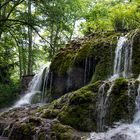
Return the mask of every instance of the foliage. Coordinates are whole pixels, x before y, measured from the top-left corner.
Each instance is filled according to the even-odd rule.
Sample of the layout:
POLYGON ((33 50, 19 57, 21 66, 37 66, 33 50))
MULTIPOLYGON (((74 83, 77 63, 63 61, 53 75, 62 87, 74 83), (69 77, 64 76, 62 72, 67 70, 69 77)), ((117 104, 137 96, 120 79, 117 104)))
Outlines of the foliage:
POLYGON ((87 34, 87 33, 95 31, 102 31, 111 30, 120 31, 122 32, 127 31, 140 27, 140 23, 139 22, 140 16, 139 3, 135 1, 131 2, 128 2, 116 0, 112 0, 108 1, 108 0, 103 1, 101 0, 101 1, 94 3, 92 8, 91 8, 89 13, 85 16, 86 20, 86 21, 83 26, 83 27, 86 26, 83 31, 87 34))
POLYGON ((17 83, 11 83, 7 84, 0 84, 0 108, 8 107, 8 106, 12 105, 17 98, 18 96, 19 88, 17 83))

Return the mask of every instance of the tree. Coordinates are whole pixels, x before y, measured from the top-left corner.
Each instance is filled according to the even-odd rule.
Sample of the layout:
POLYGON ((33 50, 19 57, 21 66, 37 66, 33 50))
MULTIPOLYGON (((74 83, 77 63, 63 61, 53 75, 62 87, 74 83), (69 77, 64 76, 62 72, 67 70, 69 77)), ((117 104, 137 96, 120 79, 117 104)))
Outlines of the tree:
POLYGON ((86 21, 83 26, 84 26, 84 30, 83 30, 87 35, 89 32, 102 31, 113 30, 122 32, 127 31, 138 28, 140 25, 139 23, 140 15, 139 5, 137 1, 127 1, 127 2, 123 0, 101 0, 93 4, 93 6, 90 11, 85 17, 86 21))
MULTIPOLYGON (((32 62, 33 64, 33 60, 32 56, 33 58, 32 49, 32 26, 31 28, 28 24, 28 41, 29 39, 28 44, 28 75, 32 75, 33 73, 33 65, 32 62)), ((31 4, 31 0, 28 0, 28 23, 31 24, 32 24, 32 17, 31 4)))
POLYGON ((40 12, 41 14, 42 12, 42 19, 41 26, 44 26, 45 34, 47 34, 46 39, 49 42, 44 46, 48 47, 49 55, 50 59, 59 49, 59 48, 63 47, 65 43, 71 40, 73 33, 73 32, 75 25, 76 20, 80 19, 87 8, 89 4, 89 0, 66 0, 68 1, 62 0, 53 0, 55 1, 44 0, 43 2, 38 5, 40 12))

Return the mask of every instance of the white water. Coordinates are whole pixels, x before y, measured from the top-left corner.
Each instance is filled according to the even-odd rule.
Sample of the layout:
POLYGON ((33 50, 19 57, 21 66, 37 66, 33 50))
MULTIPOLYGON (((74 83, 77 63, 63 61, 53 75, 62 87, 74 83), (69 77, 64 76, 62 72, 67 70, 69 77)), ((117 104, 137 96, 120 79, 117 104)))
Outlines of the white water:
POLYGON ((119 38, 115 52, 114 67, 113 75, 108 79, 110 80, 114 80, 119 77, 122 76, 125 78, 127 78, 131 76, 131 72, 132 60, 132 46, 128 41, 127 37, 125 36, 119 38))
POLYGON ((97 101, 97 106, 96 104, 97 112, 97 121, 98 119, 97 124, 97 129, 98 133, 99 131, 103 131, 104 127, 104 114, 105 116, 104 107, 104 102, 106 91, 105 93, 105 88, 107 83, 105 81, 99 88, 98 92, 97 101))
POLYGON ((114 69, 113 76, 112 76, 106 81, 100 87, 98 91, 97 107, 97 131, 100 132, 105 130, 105 120, 108 104, 108 99, 111 93, 112 88, 114 84, 112 83, 109 88, 107 92, 106 90, 105 92, 106 84, 112 82, 117 78, 121 76, 127 77, 125 76, 128 75, 127 69, 130 69, 131 64, 128 63, 131 63, 131 56, 132 50, 130 53, 129 49, 130 51, 128 44, 126 43, 127 41, 127 37, 125 36, 119 38, 115 52, 114 65, 114 69))
POLYGON ((120 73, 121 68, 120 70, 121 67, 122 55, 122 48, 123 48, 125 43, 127 39, 126 37, 120 37, 118 41, 117 46, 115 51, 115 55, 114 66, 114 74, 112 75, 119 75, 120 73))
POLYGON ((43 94, 41 95, 42 97, 41 101, 42 99, 43 101, 44 91, 45 81, 48 75, 49 71, 50 62, 49 62, 41 68, 38 74, 35 75, 32 80, 29 84, 29 87, 27 92, 23 97, 22 96, 20 100, 15 103, 14 107, 19 107, 27 104, 31 104, 31 101, 34 95, 38 93, 43 94), (41 87, 43 84, 43 91, 41 91, 41 87), (44 79, 43 77, 44 75, 44 79))
POLYGON ((97 121, 98 119, 97 124, 97 131, 100 132, 105 130, 106 129, 105 120, 107 112, 109 105, 109 99, 114 83, 110 83, 108 80, 108 82, 104 82, 100 87, 98 91, 98 96, 97 103, 96 107, 97 105, 97 121), (108 84, 109 88, 107 91, 105 89, 108 84))
POLYGON ((121 124, 121 123, 118 125, 114 126, 114 128, 109 129, 107 132, 99 133, 94 132, 90 134, 90 138, 86 139, 89 140, 140 140, 140 84, 137 91, 138 93, 138 94, 136 98, 136 111, 137 109, 135 116, 134 114, 134 119, 132 123, 130 124, 121 124))
MULTIPOLYGON (((133 122, 130 124, 126 124, 118 123, 114 128, 110 128, 107 132, 102 132, 98 133, 94 132, 90 134, 90 138, 86 139, 89 140, 140 140, 140 84, 137 91, 138 93, 135 103, 136 105, 136 113, 135 113, 133 122)), ((121 76, 128 78, 131 76, 132 58, 132 46, 128 41, 126 36, 119 38, 117 46, 115 52, 114 67, 114 71, 112 76, 107 80, 112 81, 121 76)), ((101 101, 102 106, 103 106, 101 111, 100 114, 101 115, 98 120, 97 125, 101 130, 103 126, 100 125, 104 125, 104 123, 101 119, 104 117, 104 113, 107 112, 104 110, 104 106, 106 106, 106 103, 102 104, 102 102, 101 101)), ((133 90, 133 83, 131 83, 132 85, 129 85, 128 88, 128 96, 135 96, 133 95, 129 95, 132 93, 129 93, 133 90)), ((108 91, 108 96, 109 98, 111 91, 112 87, 112 85, 108 91)), ((104 83, 100 88, 104 87, 104 83)), ((140 81, 140 78, 137 79, 140 81)), ((104 89, 101 91, 104 92, 104 89)), ((132 108, 130 107, 129 107, 130 109, 132 108)), ((106 98, 108 101, 107 97, 106 98)), ((97 116, 98 118, 98 115, 97 116)))

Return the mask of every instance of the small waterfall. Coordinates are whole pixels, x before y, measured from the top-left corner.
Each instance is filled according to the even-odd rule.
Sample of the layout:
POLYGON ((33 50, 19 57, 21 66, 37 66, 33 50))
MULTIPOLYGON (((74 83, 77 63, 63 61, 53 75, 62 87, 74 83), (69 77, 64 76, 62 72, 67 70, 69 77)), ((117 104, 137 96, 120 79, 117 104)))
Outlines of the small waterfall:
POLYGON ((98 91, 97 104, 97 121, 98 119, 97 124, 97 131, 100 132, 98 131, 103 131, 103 130, 104 124, 103 126, 104 119, 103 121, 104 117, 104 114, 103 116, 104 112, 104 108, 103 110, 104 103, 104 101, 105 91, 106 83, 107 82, 103 83, 100 87, 98 91))
POLYGON ((137 91, 138 93, 138 94, 136 98, 135 105, 136 103, 136 112, 138 113, 135 114, 133 124, 135 124, 140 125, 140 83, 137 91))
MULTIPOLYGON (((104 82, 100 87, 98 92, 97 107, 97 121, 98 119, 97 126, 97 130, 98 132, 106 130, 105 129, 105 118, 107 113, 108 105, 109 102, 108 102, 114 83, 113 81, 117 78, 121 76, 125 77, 126 78, 130 77, 131 72, 132 58, 132 46, 130 42, 128 40, 126 36, 124 36, 119 38, 115 52, 114 67, 113 77, 112 75, 108 80, 109 81, 104 82), (105 88, 108 83, 110 87, 109 88, 106 92, 105 88)), ((131 81, 131 83, 128 87, 128 96, 132 91, 133 90, 134 92, 134 83, 133 85, 131 81)), ((131 110, 132 107, 129 106, 129 102, 128 104, 128 110, 131 110)))
POLYGON ((113 77, 112 75, 110 79, 114 80, 115 79, 121 76, 123 76, 125 78, 129 78, 131 75, 132 59, 132 46, 130 42, 128 40, 126 36, 121 37, 119 38, 115 52, 114 66, 113 77))
POLYGON ((115 75, 119 75, 121 70, 122 55, 123 48, 127 39, 126 37, 120 37, 118 41, 117 46, 115 52, 114 66, 114 73, 113 74, 115 75))
POLYGON ((46 80, 48 76, 49 70, 50 61, 49 63, 48 61, 47 65, 43 66, 39 72, 39 73, 34 76, 32 80, 29 84, 29 88, 26 94, 22 97, 21 98, 19 101, 18 100, 14 106, 15 107, 17 107, 28 104, 31 104, 31 101, 34 95, 38 94, 37 93, 41 94, 41 101, 43 101, 45 92, 45 86, 44 88, 46 80), (43 84, 43 88, 42 86, 43 84))
POLYGON ((114 84, 113 84, 109 82, 104 82, 100 87, 98 92, 97 103, 97 121, 98 119, 97 124, 97 130, 98 132, 103 131, 106 129, 105 126, 106 128, 105 123, 105 119, 109 105, 109 98, 111 94, 112 88, 114 84), (107 91, 106 89, 108 85, 109 87, 109 88, 107 91))
POLYGON ((132 117, 135 112, 134 111, 134 106, 132 105, 135 101, 136 91, 137 93, 136 89, 135 82, 134 80, 129 80, 128 83, 128 105, 127 106, 129 113, 130 119, 129 117, 129 122, 132 122, 132 117))
POLYGON ((132 62, 132 45, 129 43, 127 43, 125 47, 125 53, 124 66, 123 77, 128 78, 131 76, 132 62))
MULTIPOLYGON (((86 140, 140 140, 140 83, 139 86, 137 90, 138 95, 137 96, 135 100, 136 110, 136 112, 134 116, 133 122, 130 124, 125 124, 117 123, 119 124, 113 127, 115 128, 110 128, 107 132, 97 133, 95 132, 91 133, 90 138, 86 140)), ((128 84, 128 96, 130 96, 134 93, 135 95, 135 90, 134 81, 130 81, 128 84), (132 90, 132 94, 131 92, 132 90)), ((139 78, 138 80, 140 80, 139 78)))

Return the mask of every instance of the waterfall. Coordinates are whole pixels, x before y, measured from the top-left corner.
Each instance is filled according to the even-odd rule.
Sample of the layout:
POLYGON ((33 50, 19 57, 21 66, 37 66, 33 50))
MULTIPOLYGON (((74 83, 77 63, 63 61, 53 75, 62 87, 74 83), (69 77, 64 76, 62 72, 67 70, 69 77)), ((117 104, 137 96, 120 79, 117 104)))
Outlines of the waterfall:
MULTIPOLYGON (((136 110, 136 112, 134 116, 133 122, 130 124, 125 124, 117 123, 120 124, 113 127, 115 128, 111 128, 106 132, 98 133, 94 132, 90 134, 90 138, 86 139, 89 140, 140 140, 140 83, 137 90, 137 92, 138 94, 135 100, 136 110)), ((130 81, 128 84, 128 96, 132 96, 130 95, 134 93, 134 88, 133 81, 130 81), (129 92, 133 91, 132 92, 132 93, 129 92)), ((138 80, 140 80, 139 78, 138 80)))
MULTIPOLYGON (((129 64, 128 63, 130 62, 129 59, 127 61, 128 55, 128 48, 126 44, 127 40, 126 36, 119 38, 115 52, 114 67, 113 77, 112 75, 108 80, 109 81, 104 82, 99 88, 98 92, 97 105, 96 104, 97 108, 97 131, 100 132, 105 130, 105 118, 108 107, 107 106, 108 99, 111 93, 112 88, 114 84, 113 83, 114 80, 120 76, 121 76, 122 66, 123 63, 124 67, 127 66, 128 68, 129 64), (111 84, 109 89, 108 90, 108 91, 105 90, 107 82, 108 83, 109 83, 112 82, 112 84, 111 84), (124 50, 125 47, 125 52, 124 50), (124 55, 122 54, 125 53, 124 55), (126 57, 123 57, 124 56, 126 57)), ((123 73, 126 74, 126 72, 123 73)))
POLYGON ((127 39, 126 37, 120 37, 118 41, 117 46, 115 52, 114 66, 114 73, 113 74, 118 76, 120 74, 121 68, 120 70, 121 66, 122 56, 122 51, 125 43, 127 39))
MULTIPOLYGON (((132 101, 134 104, 136 97, 135 98, 136 94, 137 91, 136 90, 135 81, 134 80, 129 80, 128 83, 128 100, 127 105, 128 103, 127 107, 129 112, 129 116, 133 116, 133 115, 135 112, 134 107, 132 105, 132 101)), ((132 120, 132 118, 129 118, 129 122, 133 121, 132 120)))
POLYGON ((97 131, 103 131, 104 123, 103 124, 104 120, 104 109, 103 108, 104 104, 105 92, 106 83, 107 82, 103 83, 100 87, 98 91, 97 102, 97 121, 98 119, 97 124, 97 131))
POLYGON ((109 82, 104 82, 100 87, 98 91, 97 102, 97 106, 96 104, 97 108, 97 121, 98 119, 97 124, 97 130, 98 132, 103 131, 106 129, 105 126, 106 128, 105 123, 105 119, 109 105, 109 98, 111 94, 112 88, 114 84, 109 82), (108 85, 109 87, 109 88, 107 91, 106 89, 108 85))
POLYGON ((138 94, 136 98, 135 105, 136 103, 136 109, 137 113, 135 114, 133 124, 137 124, 140 125, 140 83, 137 91, 138 93, 138 94))
POLYGON ((110 79, 114 80, 115 79, 121 76, 123 76, 125 78, 129 78, 131 75, 132 59, 132 46, 130 42, 128 41, 127 36, 124 36, 119 38, 115 52, 114 66, 113 77, 112 75, 110 79))
POLYGON ((131 72, 132 50, 132 45, 130 46, 128 42, 128 40, 126 36, 122 37, 120 37, 118 41, 117 46, 115 50, 114 67, 113 77, 112 75, 108 80, 108 82, 103 83, 100 87, 98 91, 97 108, 97 121, 98 119, 97 126, 97 131, 104 131, 105 129, 105 118, 108 107, 108 100, 110 96, 112 88, 114 84, 113 83, 114 80, 119 77, 122 76, 126 78, 128 77, 130 72, 131 72), (105 91, 106 85, 107 83, 111 83, 112 82, 108 91, 105 91))
POLYGON ((48 78, 49 68, 50 62, 48 62, 47 65, 43 66, 40 70, 39 73, 34 76, 32 80, 29 84, 29 87, 27 92, 23 97, 22 96, 20 100, 15 103, 14 107, 17 107, 28 104, 31 104, 32 99, 37 93, 41 94, 41 101, 43 102, 45 91, 45 83, 47 78, 48 80, 47 76, 48 78))

